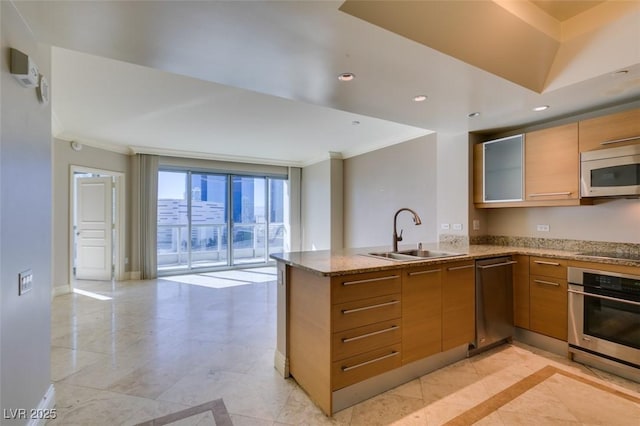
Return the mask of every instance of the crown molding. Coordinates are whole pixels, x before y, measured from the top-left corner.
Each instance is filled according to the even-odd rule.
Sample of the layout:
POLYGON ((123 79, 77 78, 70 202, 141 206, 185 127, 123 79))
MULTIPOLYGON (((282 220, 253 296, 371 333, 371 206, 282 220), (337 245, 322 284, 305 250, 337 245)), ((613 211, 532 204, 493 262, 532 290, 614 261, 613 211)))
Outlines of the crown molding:
POLYGON ((243 163, 258 164, 291 167, 303 167, 302 162, 285 161, 269 158, 259 157, 243 156, 225 155, 199 152, 154 148, 150 147, 130 146, 129 148, 132 154, 144 154, 174 157, 200 159, 243 163))

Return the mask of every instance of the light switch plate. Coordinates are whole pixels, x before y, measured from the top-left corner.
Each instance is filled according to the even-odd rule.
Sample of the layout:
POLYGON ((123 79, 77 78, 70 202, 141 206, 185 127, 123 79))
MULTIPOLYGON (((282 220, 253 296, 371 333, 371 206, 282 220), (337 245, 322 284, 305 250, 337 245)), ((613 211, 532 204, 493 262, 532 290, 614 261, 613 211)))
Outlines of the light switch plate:
POLYGON ((542 232, 549 232, 550 230, 550 226, 547 224, 538 224, 537 227, 537 231, 542 232))
POLYGON ((455 230, 459 231, 463 229, 463 228, 462 224, 453 224, 453 230, 455 230))
POLYGON ((442 223, 444 224, 441 224, 441 229, 444 230, 449 230, 450 228, 450 224, 446 223, 442 223))
POLYGON ((480 230, 480 220, 476 219, 474 219, 473 222, 472 227, 473 225, 473 230, 480 230))
POLYGON ((33 274, 30 269, 19 273, 18 277, 19 285, 19 295, 22 295, 32 290, 33 286, 33 274))

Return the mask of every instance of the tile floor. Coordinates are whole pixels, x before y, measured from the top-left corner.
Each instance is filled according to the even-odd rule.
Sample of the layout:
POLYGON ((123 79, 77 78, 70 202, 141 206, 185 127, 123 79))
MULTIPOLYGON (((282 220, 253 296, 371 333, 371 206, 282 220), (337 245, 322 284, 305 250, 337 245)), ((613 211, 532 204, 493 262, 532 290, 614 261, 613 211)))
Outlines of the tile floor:
MULTIPOLYGON (((273 367, 275 341, 276 301, 275 268, 261 268, 218 275, 125 282, 80 282, 77 287, 90 293, 57 296, 52 303, 52 379, 55 385, 58 416, 50 425, 132 425, 219 398, 223 399, 234 425, 390 425, 440 425, 449 421, 548 365, 585 377, 631 395, 630 401, 571 378, 556 374, 500 407, 476 423, 486 425, 640 425, 640 384, 621 379, 522 344, 506 345, 439 370, 327 418, 314 405, 294 381, 280 378, 273 367)), ((178 423, 183 426, 214 424, 211 416, 199 416, 178 423)))

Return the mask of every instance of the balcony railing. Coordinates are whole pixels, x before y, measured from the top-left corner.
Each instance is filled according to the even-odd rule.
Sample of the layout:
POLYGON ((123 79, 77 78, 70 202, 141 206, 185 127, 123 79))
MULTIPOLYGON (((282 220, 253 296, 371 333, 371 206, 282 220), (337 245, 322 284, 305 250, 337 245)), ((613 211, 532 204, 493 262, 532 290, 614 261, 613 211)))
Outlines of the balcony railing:
MULTIPOLYGON (((228 265, 228 230, 227 224, 192 224, 190 238, 187 224, 183 225, 158 225, 157 258, 158 270, 182 269, 188 268, 190 263, 191 268, 203 268, 228 265)), ((263 223, 253 224, 246 224, 238 223, 233 225, 232 255, 234 264, 262 262, 269 260, 267 254, 282 251, 285 232, 284 223, 272 223, 268 225, 268 236, 266 235, 267 225, 263 223)))

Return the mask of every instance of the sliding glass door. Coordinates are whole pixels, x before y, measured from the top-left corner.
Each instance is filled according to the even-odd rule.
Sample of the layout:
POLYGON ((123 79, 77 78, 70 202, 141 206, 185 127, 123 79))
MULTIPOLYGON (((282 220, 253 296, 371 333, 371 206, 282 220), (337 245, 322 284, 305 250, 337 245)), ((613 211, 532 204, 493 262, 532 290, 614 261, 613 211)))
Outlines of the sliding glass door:
POLYGON ((198 173, 192 173, 191 178, 191 232, 191 268, 222 266, 228 264, 227 238, 228 234, 227 205, 228 193, 227 176, 198 173))
POLYGON ((235 264, 252 263, 266 260, 266 243, 265 239, 266 225, 266 190, 265 186, 266 178, 233 176, 232 180, 233 224, 233 259, 235 264))
POLYGON ((211 269, 269 262, 269 253, 282 251, 286 230, 284 221, 286 214, 285 208, 286 180, 276 178, 182 171, 162 170, 159 174, 158 207, 158 270, 159 274, 178 273, 183 271, 211 269))
POLYGON ((158 195, 157 258, 158 268, 166 271, 177 270, 184 270, 189 268, 190 241, 188 237, 189 233, 189 223, 187 190, 188 186, 188 172, 160 171, 158 178, 158 195))

